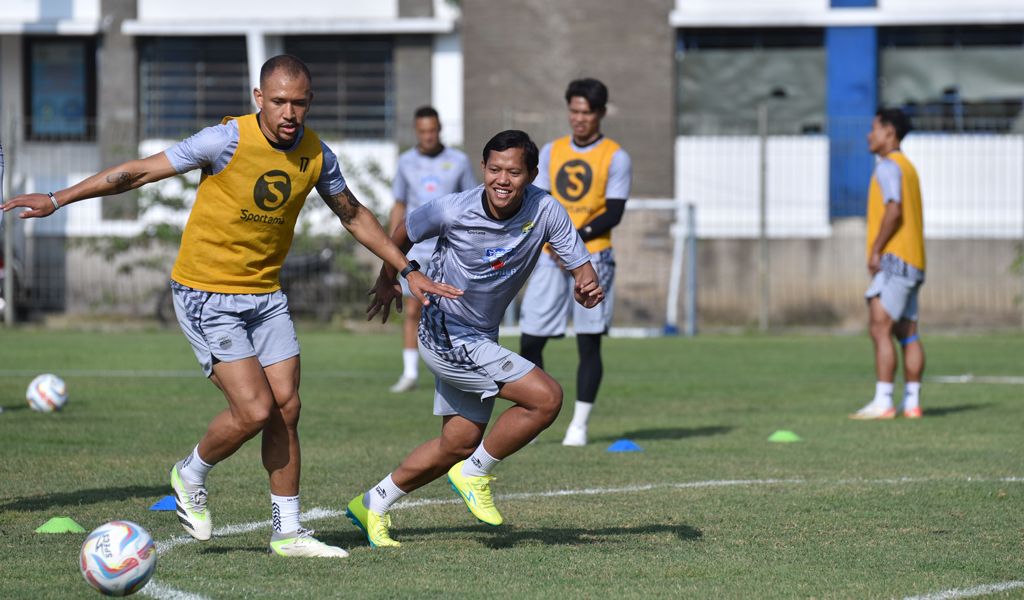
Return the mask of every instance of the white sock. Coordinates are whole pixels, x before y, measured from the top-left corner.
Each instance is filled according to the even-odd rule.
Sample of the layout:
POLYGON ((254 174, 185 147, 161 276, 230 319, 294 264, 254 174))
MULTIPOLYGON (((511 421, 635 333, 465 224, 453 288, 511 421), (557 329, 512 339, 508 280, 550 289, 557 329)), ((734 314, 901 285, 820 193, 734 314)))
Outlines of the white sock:
POLYGON ((905 386, 903 402, 903 409, 904 411, 917 408, 919 404, 919 399, 921 383, 919 382, 907 382, 905 386))
POLYGON ((184 459, 180 473, 183 480, 188 483, 195 486, 204 486, 207 475, 213 465, 207 463, 199 456, 197 444, 190 455, 184 459))
POLYGON ((479 477, 488 475, 491 471, 501 460, 493 457, 489 454, 481 443, 471 456, 464 462, 461 472, 465 476, 479 477))
POLYGON ((300 498, 298 495, 294 496, 278 496, 271 493, 272 515, 272 524, 273 532, 278 533, 288 533, 297 531, 300 527, 299 517, 300 509, 300 498))
POLYGON ((584 402, 577 400, 575 404, 573 417, 569 427, 576 427, 574 428, 586 429, 591 411, 593 407, 593 403, 584 402))
POLYGON ((893 403, 892 399, 894 386, 892 382, 880 382, 876 382, 876 390, 874 398, 871 404, 879 408, 889 409, 893 407, 893 403))
POLYGON ((416 379, 418 376, 418 372, 419 354, 417 349, 407 349, 403 349, 403 377, 416 379))
POLYGON ((364 497, 364 503, 367 508, 381 515, 385 514, 394 503, 407 493, 397 487, 392 478, 392 474, 389 474, 374 487, 367 491, 364 497))

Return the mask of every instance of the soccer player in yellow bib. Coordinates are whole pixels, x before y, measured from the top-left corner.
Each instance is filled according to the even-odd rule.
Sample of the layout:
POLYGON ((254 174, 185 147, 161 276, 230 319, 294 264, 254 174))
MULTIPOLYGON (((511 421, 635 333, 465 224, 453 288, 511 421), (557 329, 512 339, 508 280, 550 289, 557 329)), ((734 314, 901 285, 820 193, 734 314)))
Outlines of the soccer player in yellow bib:
POLYGON ((591 261, 606 295, 604 302, 590 309, 573 302, 572 277, 548 249, 539 259, 522 302, 520 354, 543 369, 543 350, 549 338, 565 336, 570 309, 578 348, 577 393, 573 416, 562 443, 566 446, 584 446, 587 442, 587 427, 603 374, 601 340, 611 324, 614 301, 615 261, 611 231, 621 220, 631 187, 631 159, 618 143, 604 136, 601 130, 601 122, 606 113, 608 90, 602 82, 591 78, 572 80, 565 93, 572 134, 549 143, 541 150, 539 173, 534 185, 551 193, 566 209, 591 255, 591 261))
POLYGON ((892 339, 894 334, 903 348, 905 388, 900 411, 905 418, 920 418, 923 414, 919 403, 921 380, 925 364, 925 356, 918 330, 918 295, 925 278, 926 264, 921 191, 916 170, 900 149, 900 143, 912 127, 908 118, 900 109, 882 109, 877 112, 867 137, 869 150, 879 158, 870 183, 867 207, 867 234, 866 245, 867 267, 872 280, 866 294, 869 310, 869 328, 874 347, 877 382, 874 399, 849 417, 860 420, 891 419, 897 414, 893 401, 894 380, 897 368, 896 350, 892 339))
MULTIPOLYGON (((305 63, 291 55, 278 55, 262 65, 259 87, 252 91, 259 113, 224 120, 223 124, 207 128, 163 152, 102 171, 66 189, 46 194, 25 194, 3 205, 4 212, 23 207, 22 218, 49 216, 62 207, 81 200, 123 192, 197 168, 204 170, 171 276, 176 315, 207 377, 223 392, 228 407, 212 419, 204 436, 186 457, 171 468, 170 477, 180 523, 197 540, 210 540, 213 525, 207 504, 206 475, 212 467, 236 452, 247 440, 262 434, 262 462, 269 475, 272 520, 271 553, 283 556, 345 557, 346 551, 320 542, 299 523, 299 347, 284 295, 280 292, 279 273, 292 241, 295 223, 307 195, 314 187, 353 237, 395 269, 402 270, 414 295, 427 304, 425 293, 455 298, 462 292, 412 271, 402 251, 392 243, 371 211, 362 206, 347 186, 333 152, 303 124, 313 98, 311 77, 305 63)), ((402 297, 398 286, 379 285, 372 291, 387 300, 402 297)))

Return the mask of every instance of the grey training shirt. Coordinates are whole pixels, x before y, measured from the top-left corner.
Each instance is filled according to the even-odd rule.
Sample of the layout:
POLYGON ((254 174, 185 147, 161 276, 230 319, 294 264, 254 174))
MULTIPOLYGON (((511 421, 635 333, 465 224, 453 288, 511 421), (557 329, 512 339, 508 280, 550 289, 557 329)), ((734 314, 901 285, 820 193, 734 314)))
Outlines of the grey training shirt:
POLYGON ((424 308, 420 339, 429 348, 444 351, 454 346, 485 338, 497 341, 499 325, 506 309, 526 281, 533 269, 545 243, 549 243, 567 269, 577 268, 590 260, 590 256, 564 208, 550 195, 533 185, 527 185, 520 211, 506 220, 496 220, 487 213, 484 186, 480 185, 470 190, 436 198, 406 216, 408 236, 414 243, 438 235, 439 241, 425 274, 432 279, 464 290, 464 295, 455 299, 437 298, 424 308))

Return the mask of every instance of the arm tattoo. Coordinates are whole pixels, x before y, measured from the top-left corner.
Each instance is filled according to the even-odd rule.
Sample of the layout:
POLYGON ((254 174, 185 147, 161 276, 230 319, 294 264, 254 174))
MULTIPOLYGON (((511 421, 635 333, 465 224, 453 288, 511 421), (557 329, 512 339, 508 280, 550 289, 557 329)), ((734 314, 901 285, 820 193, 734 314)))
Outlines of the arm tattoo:
POLYGON ((142 178, 143 174, 141 173, 131 173, 124 171, 110 174, 106 177, 106 182, 113 184, 116 192, 121 193, 133 189, 137 181, 142 178))
POLYGON ((346 224, 351 223, 358 213, 362 206, 347 187, 339 193, 325 198, 325 202, 332 211, 346 224))

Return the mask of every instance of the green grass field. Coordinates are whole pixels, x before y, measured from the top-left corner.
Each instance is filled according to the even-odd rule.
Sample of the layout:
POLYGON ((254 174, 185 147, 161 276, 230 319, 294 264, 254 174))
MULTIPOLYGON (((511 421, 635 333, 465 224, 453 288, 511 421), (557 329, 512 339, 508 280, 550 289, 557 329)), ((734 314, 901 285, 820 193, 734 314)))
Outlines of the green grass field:
MULTIPOLYGON (((103 333, 0 330, 0 554, 0 598, 96 597, 78 573, 77 556, 84 534, 42 535, 32 531, 52 516, 70 516, 88 530, 113 518, 134 520, 148 529, 161 547, 155 580, 141 593, 160 598, 486 597, 897 598, 996 584, 1001 597, 1024 598, 1024 508, 1024 385, 924 383, 921 421, 854 422, 845 418, 874 392, 870 345, 866 336, 709 337, 605 341, 606 376, 586 449, 566 449, 559 444, 571 411, 568 406, 550 432, 498 467, 495 491, 507 525, 493 529, 476 522, 440 480, 414 493, 393 512, 400 549, 372 550, 340 512, 350 498, 378 481, 415 445, 435 435, 440 421, 431 415, 431 384, 425 373, 416 393, 398 396, 386 392, 400 368, 397 327, 393 335, 299 332, 303 347, 303 507, 323 516, 305 521, 321 538, 353 553, 344 560, 288 560, 267 556, 269 499, 257 443, 251 442, 209 476, 211 503, 217 529, 210 543, 185 542, 173 512, 149 512, 149 505, 168 493, 167 472, 194 444, 224 400, 202 376, 180 332, 103 333), (42 371, 63 375, 70 388, 70 402, 62 413, 44 415, 27 410, 23 397, 29 379, 42 371), (605 448, 620 437, 635 440, 644 452, 610 454, 605 448), (775 430, 792 430, 804 441, 781 445, 766 441, 775 430)), ((925 336, 929 375, 1024 375, 1024 335, 925 336)), ((550 343, 546 356, 550 370, 573 398, 575 349, 572 339, 550 343)))

